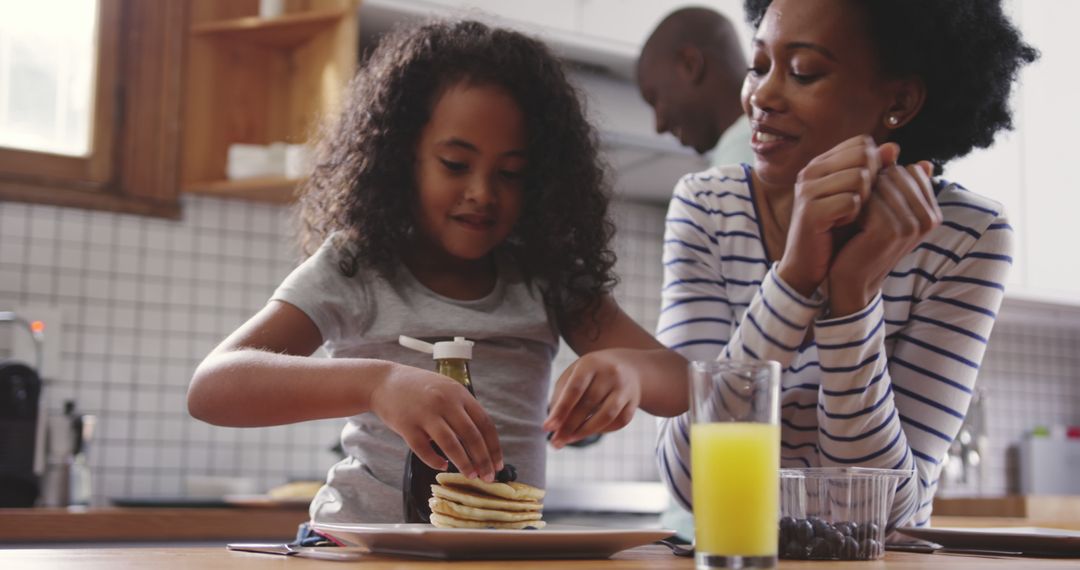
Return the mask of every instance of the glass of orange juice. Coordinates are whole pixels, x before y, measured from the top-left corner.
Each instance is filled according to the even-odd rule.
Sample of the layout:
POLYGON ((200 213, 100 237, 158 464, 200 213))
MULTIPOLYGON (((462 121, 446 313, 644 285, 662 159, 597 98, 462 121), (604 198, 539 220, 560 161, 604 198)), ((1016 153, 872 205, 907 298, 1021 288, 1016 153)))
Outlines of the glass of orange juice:
POLYGON ((695 563, 699 570, 718 568, 775 568, 777 564, 778 540, 780 432, 779 419, 779 393, 780 367, 776 361, 719 360, 690 362, 691 386, 691 461, 693 512, 695 519, 695 563))

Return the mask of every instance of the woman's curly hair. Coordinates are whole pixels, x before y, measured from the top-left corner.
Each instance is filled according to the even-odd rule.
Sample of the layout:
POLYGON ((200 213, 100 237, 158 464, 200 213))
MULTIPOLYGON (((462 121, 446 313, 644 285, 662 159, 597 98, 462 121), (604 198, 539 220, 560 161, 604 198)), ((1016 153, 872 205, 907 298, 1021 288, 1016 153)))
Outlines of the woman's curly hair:
POLYGON ((575 89, 570 85, 558 60, 541 42, 512 31, 490 27, 475 21, 438 21, 394 30, 386 35, 350 84, 341 115, 320 133, 313 173, 301 190, 299 216, 302 248, 308 256, 333 233, 342 256, 341 271, 350 277, 362 269, 373 269, 385 276, 392 275, 399 261, 399 249, 414 230, 412 209, 415 193, 415 146, 439 96, 453 84, 494 85, 507 90, 519 104, 526 121, 527 139, 523 211, 509 238, 500 247, 511 254, 527 278, 541 285, 545 301, 561 323, 577 323, 617 282, 612 270, 616 258, 609 245, 615 229, 608 215, 609 189, 598 155, 597 135, 587 120, 575 89))
MULTIPOLYGON (((1014 80, 1022 66, 1037 59, 1039 51, 1023 41, 1019 32, 1003 12, 1000 0, 857 0, 866 8, 870 37, 876 44, 883 72, 895 77, 918 76, 925 82, 927 96, 921 111, 907 124, 893 132, 892 140, 901 145, 903 162, 931 161, 939 175, 946 162, 965 155, 975 148, 989 148, 997 131, 1013 129, 1012 114, 1008 104, 1014 80)), ((772 0, 743 0, 747 19, 756 29, 772 0)))

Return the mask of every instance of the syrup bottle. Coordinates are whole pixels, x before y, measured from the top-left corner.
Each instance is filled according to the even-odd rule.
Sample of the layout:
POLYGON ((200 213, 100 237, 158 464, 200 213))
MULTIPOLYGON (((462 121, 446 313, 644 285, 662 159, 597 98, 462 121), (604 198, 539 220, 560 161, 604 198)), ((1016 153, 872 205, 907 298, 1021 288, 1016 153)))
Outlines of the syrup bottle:
MULTIPOLYGON (((436 372, 462 384, 475 398, 475 393, 472 385, 469 368, 474 343, 462 337, 455 337, 453 341, 443 341, 432 344, 418 339, 402 335, 398 339, 401 345, 421 352, 431 353, 436 363, 436 372)), ((426 464, 410 450, 406 459, 403 482, 403 502, 405 523, 429 523, 431 513, 428 501, 431 496, 431 486, 437 483, 436 476, 439 472, 426 464)), ((445 454, 431 441, 432 448, 442 457, 446 458, 445 454)), ((457 467, 448 461, 448 471, 457 472, 457 467)))

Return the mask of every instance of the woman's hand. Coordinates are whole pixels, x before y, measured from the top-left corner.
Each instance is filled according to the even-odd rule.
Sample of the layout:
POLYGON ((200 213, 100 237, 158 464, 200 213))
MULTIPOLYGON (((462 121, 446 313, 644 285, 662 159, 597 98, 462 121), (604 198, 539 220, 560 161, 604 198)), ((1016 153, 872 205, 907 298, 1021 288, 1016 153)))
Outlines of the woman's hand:
POLYGON ((478 476, 488 482, 493 481, 496 471, 503 468, 503 458, 494 424, 477 400, 460 384, 442 375, 412 367, 402 366, 389 375, 371 394, 371 409, 386 425, 403 437, 414 453, 425 463, 434 469, 443 470, 447 468, 447 462, 435 452, 431 445, 432 440, 457 467, 460 472, 471 478, 478 476))
POLYGON ((869 196, 871 187, 881 167, 881 151, 869 136, 860 135, 847 140, 809 162, 799 174, 795 186, 794 201, 784 254, 779 262, 778 271, 781 279, 808 298, 826 278, 835 252, 837 236, 835 230, 855 221, 869 196))
POLYGON ((940 225, 942 217, 931 183, 932 164, 924 161, 914 165, 903 166, 889 165, 882 169, 875 182, 865 211, 859 218, 857 231, 836 255, 828 275, 830 298, 830 315, 837 317, 854 313, 865 307, 880 290, 885 278, 901 259, 915 248, 928 233, 940 225))
POLYGON ((603 433, 617 430, 629 424, 641 402, 642 384, 638 371, 647 367, 648 362, 636 367, 635 360, 648 357, 649 351, 626 349, 608 349, 591 352, 580 358, 562 374, 556 384, 550 413, 543 426, 544 430, 553 433, 551 444, 559 448, 597 433, 603 433))

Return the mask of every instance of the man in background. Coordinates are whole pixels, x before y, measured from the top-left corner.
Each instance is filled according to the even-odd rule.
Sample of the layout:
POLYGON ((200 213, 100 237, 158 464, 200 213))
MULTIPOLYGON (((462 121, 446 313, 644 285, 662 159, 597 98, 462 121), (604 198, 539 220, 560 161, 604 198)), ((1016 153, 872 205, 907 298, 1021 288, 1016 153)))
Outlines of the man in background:
MULTIPOLYGON (((738 35, 732 23, 722 15, 711 9, 693 7, 676 10, 664 18, 646 41, 637 63, 637 82, 642 97, 654 110, 655 130, 660 134, 670 132, 684 145, 701 154, 711 153, 710 160, 713 166, 747 163, 752 164, 754 159, 750 144, 751 128, 741 104, 741 87, 747 72, 748 61, 739 43, 738 35)), ((661 519, 661 526, 677 531, 679 538, 691 543, 694 538, 693 516, 672 500, 661 519)))
POLYGON ((641 96, 654 109, 655 128, 658 133, 670 132, 684 145, 704 155, 712 149, 711 161, 714 166, 753 162, 753 155, 749 146, 750 124, 741 107, 741 87, 747 72, 748 62, 739 41, 738 34, 730 21, 718 12, 705 8, 691 7, 677 10, 664 18, 646 41, 637 63, 637 80, 641 96))

